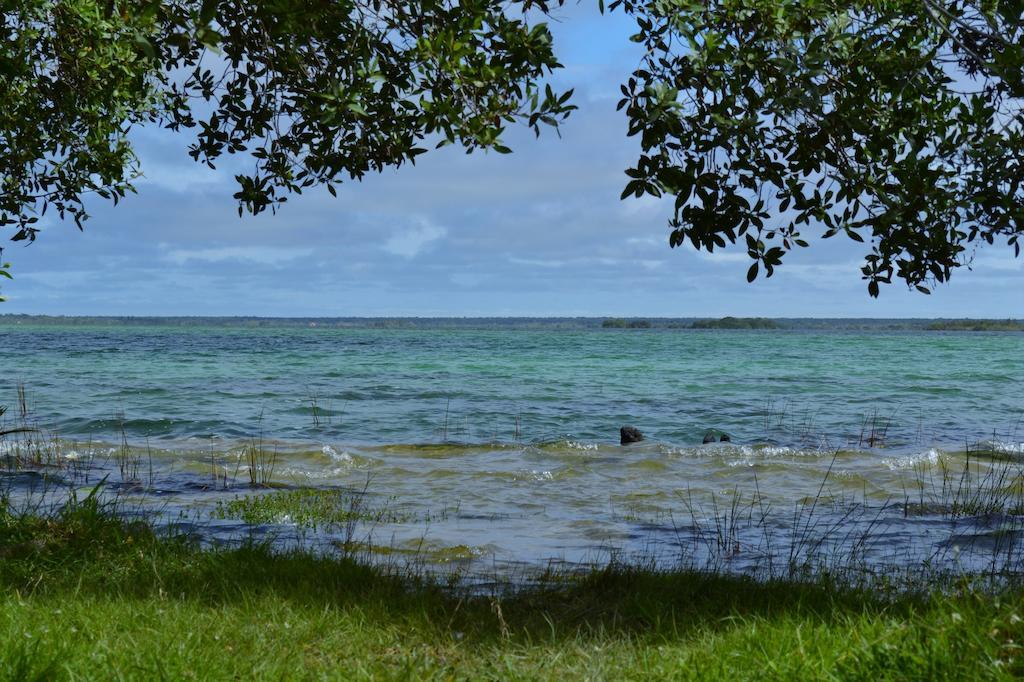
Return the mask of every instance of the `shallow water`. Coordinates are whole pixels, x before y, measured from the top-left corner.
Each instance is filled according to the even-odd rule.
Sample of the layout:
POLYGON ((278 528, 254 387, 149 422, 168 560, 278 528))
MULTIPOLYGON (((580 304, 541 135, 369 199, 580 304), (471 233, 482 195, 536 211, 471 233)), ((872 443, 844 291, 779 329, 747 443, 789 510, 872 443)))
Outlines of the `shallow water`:
MULTIPOLYGON (((810 553, 846 560, 855 553, 865 565, 938 563, 980 571, 1020 535, 1014 507, 1023 427, 1024 335, 999 333, 598 330, 587 331, 153 328, 28 328, 0 327, 7 424, 19 422, 15 382, 26 386, 31 422, 56 435, 48 472, 87 487, 108 474, 107 485, 133 504, 158 511, 166 521, 221 541, 249 534, 329 548, 342 537, 389 550, 379 556, 411 556, 475 571, 597 562, 615 557, 724 566, 738 570, 777 570, 810 553), (402 512, 400 522, 363 523, 357 528, 305 530, 285 518, 253 528, 207 516, 219 500, 274 491, 251 488, 244 447, 255 440, 274 456, 272 481, 280 485, 366 489, 368 499, 402 512), (975 453, 968 487, 1010 489, 999 512, 950 514, 969 449, 975 453), (621 424, 639 426, 648 440, 624 448, 617 443, 621 424), (732 443, 700 444, 708 429, 731 434, 732 443)), ((7 485, 23 492, 40 484, 22 467, 6 475, 7 485)), ((10 436, 2 446, 6 455, 27 451, 37 435, 10 436)))

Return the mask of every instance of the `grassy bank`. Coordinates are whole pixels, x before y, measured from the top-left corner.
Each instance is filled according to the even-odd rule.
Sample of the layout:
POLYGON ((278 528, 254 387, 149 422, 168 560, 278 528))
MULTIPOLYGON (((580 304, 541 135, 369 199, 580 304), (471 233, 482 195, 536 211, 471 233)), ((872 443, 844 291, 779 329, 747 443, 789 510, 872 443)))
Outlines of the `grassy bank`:
POLYGON ((185 540, 159 538, 145 524, 119 522, 90 499, 48 519, 5 512, 0 515, 0 675, 4 679, 151 678, 424 678, 623 679, 656 678, 901 679, 1008 678, 1024 673, 1017 642, 1024 640, 1024 602, 1016 591, 996 598, 967 592, 949 596, 901 597, 894 600, 822 584, 763 583, 719 576, 612 569, 499 598, 454 593, 413 575, 392 575, 345 560, 330 560, 302 554, 275 555, 260 547, 204 551, 185 540))

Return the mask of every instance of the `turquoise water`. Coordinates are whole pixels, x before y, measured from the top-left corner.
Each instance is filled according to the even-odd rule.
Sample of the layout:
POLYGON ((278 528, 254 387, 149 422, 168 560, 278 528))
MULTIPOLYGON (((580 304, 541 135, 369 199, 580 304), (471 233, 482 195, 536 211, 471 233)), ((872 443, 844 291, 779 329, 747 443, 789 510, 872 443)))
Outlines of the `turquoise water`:
POLYGON ((35 329, 0 329, 4 352, 0 368, 7 380, 0 404, 14 404, 14 382, 27 386, 36 418, 65 437, 109 440, 118 435, 113 416, 122 413, 130 439, 173 442, 197 437, 244 438, 260 433, 280 440, 353 444, 437 443, 448 411, 448 439, 474 443, 515 440, 517 416, 521 441, 538 442, 573 439, 591 443, 615 443, 621 423, 633 423, 652 439, 675 445, 699 444, 706 429, 723 429, 742 443, 769 438, 792 446, 784 435, 765 432, 768 407, 841 445, 860 433, 863 419, 876 414, 890 420, 889 446, 917 443, 954 448, 1013 428, 1024 409, 1024 334, 1003 334, 638 331, 428 331, 301 329, 35 329))
MULTIPOLYGON (((1024 334, 1000 333, 630 330, 402 330, 306 328, 28 327, 0 326, 1 405, 8 405, 7 424, 18 422, 16 384, 25 385, 31 422, 61 443, 59 455, 118 478, 115 452, 123 441, 155 470, 141 490, 125 486, 143 502, 159 497, 162 510, 199 517, 217 501, 249 492, 244 446, 257 438, 277 454, 272 479, 282 485, 345 486, 369 491, 429 522, 403 522, 364 530, 370 540, 398 545, 462 547, 483 562, 600 561, 618 553, 701 553, 701 527, 721 514, 721 499, 756 500, 778 511, 778 533, 792 532, 793 507, 821 497, 815 511, 842 514, 849 499, 882 508, 915 495, 935 494, 935 476, 961 466, 968 448, 997 454, 1000 462, 1015 462, 1024 439, 1024 334), (617 432, 623 423, 641 428, 647 441, 620 447, 617 432), (701 445, 708 430, 730 434, 732 443, 701 445)), ((922 540, 926 555, 958 535, 940 516, 894 514, 878 551, 922 540)), ((751 565, 765 550, 748 536, 735 544, 736 555, 751 565)), ((229 537, 239 526, 208 522, 205 531, 229 537)), ((293 537, 302 534, 284 521, 262 531, 293 537)))

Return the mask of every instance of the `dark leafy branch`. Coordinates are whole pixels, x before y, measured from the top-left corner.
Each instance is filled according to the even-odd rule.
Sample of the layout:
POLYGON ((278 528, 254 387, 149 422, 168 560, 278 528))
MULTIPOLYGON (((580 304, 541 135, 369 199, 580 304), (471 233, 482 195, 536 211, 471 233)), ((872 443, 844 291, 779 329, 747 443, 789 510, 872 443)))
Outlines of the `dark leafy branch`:
POLYGON ((925 292, 932 283, 946 281, 954 269, 970 263, 976 244, 1005 242, 1019 255, 1024 219, 1022 113, 1024 62, 1022 3, 933 0, 870 2, 732 0, 701 2, 619 0, 611 4, 634 16, 639 27, 634 39, 646 47, 646 58, 622 89, 630 134, 640 136, 642 151, 622 196, 674 196, 669 244, 711 250, 740 242, 752 259, 747 279, 774 272, 788 251, 809 245, 801 231, 813 228, 826 238, 841 234, 869 246, 861 272, 873 297, 895 277, 925 292))
MULTIPOLYGON (((895 278, 924 291, 970 262, 979 244, 1006 243, 1019 255, 1024 219, 1022 101, 1024 97, 1024 0, 616 0, 610 6, 633 15, 646 56, 621 91, 630 134, 639 137, 642 150, 621 196, 667 196, 674 199, 669 243, 710 250, 737 244, 752 258, 747 279, 772 275, 789 251, 840 234, 866 245, 862 275, 872 296, 895 278)), ((321 185, 335 195, 337 183, 412 162, 432 144, 508 152, 501 138, 508 125, 557 126, 573 110, 568 93, 554 93, 544 80, 558 66, 547 27, 527 19, 550 11, 544 0, 267 0, 6 0, 0 24, 0 224, 14 241, 32 241, 48 208, 82 226, 89 194, 117 202, 129 191, 140 170, 128 136, 135 126, 152 123, 195 132, 189 155, 212 168, 224 154, 245 154, 252 169, 237 175, 239 213, 273 210, 292 194, 321 185)))
POLYGON ((0 226, 14 227, 13 240, 34 240, 39 219, 51 207, 80 225, 87 217, 83 198, 91 192, 117 203, 140 172, 127 133, 140 123, 159 123, 175 130, 191 127, 196 133, 189 155, 212 167, 223 154, 246 153, 253 163, 251 172, 237 175, 239 211, 261 212, 312 186, 323 185, 334 195, 336 183, 416 160, 427 140, 507 153, 500 139, 507 125, 521 121, 538 132, 541 125, 557 126, 572 110, 568 93, 555 93, 543 81, 558 65, 546 26, 525 20, 527 4, 542 15, 549 9, 543 2, 380 0, 161 1, 148 0, 25 0, 4 3, 0 56, 0 179, 0 226))

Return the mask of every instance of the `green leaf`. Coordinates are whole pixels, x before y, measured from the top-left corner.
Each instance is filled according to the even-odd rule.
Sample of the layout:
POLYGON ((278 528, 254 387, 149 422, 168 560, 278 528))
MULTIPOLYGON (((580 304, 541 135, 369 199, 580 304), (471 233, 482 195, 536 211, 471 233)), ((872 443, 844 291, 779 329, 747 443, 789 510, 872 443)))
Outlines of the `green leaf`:
POLYGON ((215 19, 217 14, 218 0, 202 0, 199 16, 199 20, 201 24, 210 24, 215 19))
POLYGON ((152 43, 144 36, 140 34, 135 34, 134 41, 136 46, 149 60, 155 60, 157 55, 152 43))

